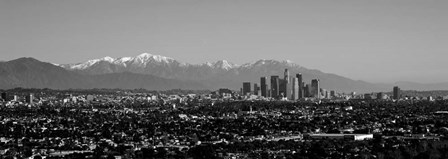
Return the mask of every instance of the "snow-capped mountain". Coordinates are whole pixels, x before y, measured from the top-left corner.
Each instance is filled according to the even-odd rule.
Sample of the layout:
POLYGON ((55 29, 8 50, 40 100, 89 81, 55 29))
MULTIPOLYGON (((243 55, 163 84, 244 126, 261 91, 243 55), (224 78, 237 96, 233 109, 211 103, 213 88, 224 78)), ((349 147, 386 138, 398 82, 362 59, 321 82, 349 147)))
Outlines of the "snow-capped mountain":
POLYGON ((225 60, 221 60, 217 61, 213 63, 212 62, 212 67, 217 69, 221 69, 228 70, 238 67, 238 65, 231 63, 225 60))
POLYGON ((361 81, 357 81, 333 74, 327 73, 298 66, 290 61, 260 60, 239 66, 230 63, 225 61, 221 61, 197 65, 192 65, 178 62, 169 58, 146 54, 140 57, 140 61, 133 57, 125 57, 116 59, 108 57, 99 59, 91 60, 81 64, 76 64, 76 68, 86 68, 72 71, 62 68, 57 64, 42 62, 32 58, 21 58, 5 62, 0 62, 0 89, 7 89, 19 87, 26 88, 44 88, 67 89, 72 88, 76 89, 91 88, 110 88, 133 89, 143 88, 153 90, 182 89, 190 89, 197 90, 204 89, 215 90, 219 88, 229 88, 237 90, 242 86, 242 82, 260 82, 260 77, 268 77, 272 75, 282 76, 284 69, 288 69, 291 77, 298 73, 302 73, 305 83, 309 84, 311 79, 315 78, 319 78, 323 89, 347 92, 355 91, 363 93, 379 91, 389 91, 392 86, 399 86, 406 89, 421 90, 425 90, 448 89, 448 83, 428 84, 423 84, 407 82, 401 82, 393 84, 373 84, 361 81), (146 67, 137 66, 133 66, 146 64, 146 67), (165 77, 171 77, 171 79, 163 78, 165 77))
POLYGON ((73 71, 89 75, 101 75, 105 74, 129 72, 138 74, 151 75, 167 79, 171 79, 187 81, 197 81, 211 89, 222 88, 229 88, 238 89, 243 81, 259 82, 260 78, 264 76, 268 77, 272 75, 278 75, 282 77, 284 69, 288 69, 292 77, 297 73, 302 73, 305 82, 308 82, 315 78, 319 78, 321 82, 322 88, 344 91, 354 91, 363 92, 367 87, 371 91, 376 89, 371 89, 372 85, 362 81, 356 81, 333 74, 324 73, 320 71, 305 68, 288 60, 281 61, 273 60, 260 60, 241 65, 237 65, 225 60, 221 60, 214 62, 208 62, 201 64, 194 64, 182 63, 172 58, 146 53, 133 57, 126 57, 116 58, 106 57, 87 61, 83 63, 63 65, 60 66, 73 71))
POLYGON ((103 62, 105 62, 119 66, 125 67, 132 66, 138 66, 143 67, 148 65, 149 64, 155 64, 153 63, 164 64, 162 63, 169 64, 175 62, 177 62, 173 59, 168 57, 166 57, 159 55, 154 55, 147 53, 143 53, 135 57, 128 57, 114 58, 107 56, 102 58, 90 60, 87 61, 82 63, 72 64, 59 65, 55 64, 55 65, 64 67, 64 68, 72 70, 84 70, 97 64, 103 62))

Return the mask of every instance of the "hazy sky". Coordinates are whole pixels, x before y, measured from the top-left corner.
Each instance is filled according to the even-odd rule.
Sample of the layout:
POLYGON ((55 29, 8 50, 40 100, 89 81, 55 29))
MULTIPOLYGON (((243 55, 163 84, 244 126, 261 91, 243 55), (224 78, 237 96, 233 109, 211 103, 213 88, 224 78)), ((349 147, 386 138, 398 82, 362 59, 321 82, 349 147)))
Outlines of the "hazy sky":
POLYGON ((374 82, 412 81, 425 83, 448 82, 448 0, 311 0, 307 1, 297 0, 286 1, 236 0, 162 0, 158 1, 90 0, 0 0, 0 60, 4 61, 24 57, 34 57, 43 61, 55 63, 75 63, 106 56, 116 57, 135 56, 143 52, 147 52, 171 57, 180 61, 196 64, 223 59, 239 64, 250 62, 260 59, 290 60, 305 67, 345 76, 353 79, 374 82))

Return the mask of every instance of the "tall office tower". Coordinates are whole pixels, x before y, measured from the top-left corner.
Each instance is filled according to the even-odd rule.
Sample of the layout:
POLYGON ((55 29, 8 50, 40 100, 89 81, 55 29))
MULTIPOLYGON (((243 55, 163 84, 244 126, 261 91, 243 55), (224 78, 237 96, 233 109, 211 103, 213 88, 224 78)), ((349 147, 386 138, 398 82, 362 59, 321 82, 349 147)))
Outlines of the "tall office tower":
POLYGON ((18 101, 19 99, 17 95, 14 95, 14 101, 18 101))
POLYGON ((303 89, 303 95, 304 99, 306 96, 307 98, 309 94, 308 93, 308 84, 305 84, 304 82, 303 86, 304 84, 303 89))
POLYGON ((254 83, 254 89, 253 94, 256 95, 260 95, 258 94, 259 88, 258 86, 257 83, 254 83))
POLYGON ((271 76, 271 97, 273 98, 277 98, 279 95, 279 76, 271 76))
POLYGON ((281 83, 280 87, 280 91, 282 95, 283 93, 283 97, 289 98, 291 94, 291 90, 292 86, 289 84, 291 84, 290 79, 289 73, 288 69, 285 69, 284 72, 284 78, 281 83))
POLYGON ((286 83, 289 83, 290 81, 289 77, 289 73, 288 69, 285 69, 284 74, 284 79, 286 83))
POLYGON ((261 96, 266 97, 267 97, 267 88, 266 81, 266 77, 261 77, 260 82, 261 92, 261 96))
MULTIPOLYGON (((300 91, 301 91, 302 95, 302 97, 301 98, 307 97, 306 96, 305 92, 306 90, 305 85, 306 87, 305 82, 302 82, 301 85, 302 87, 300 91)), ((299 98, 300 98, 300 97, 299 96, 299 98)))
POLYGON ((298 92, 298 97, 299 99, 304 97, 304 87, 303 89, 304 85, 303 83, 302 74, 300 73, 295 75, 297 76, 296 77, 298 81, 298 87, 299 85, 298 92))
POLYGON ((7 93, 6 92, 2 92, 1 94, 1 98, 5 101, 7 101, 7 93))
POLYGON ((399 99, 400 97, 400 88, 398 86, 394 86, 396 87, 393 87, 393 99, 399 99))
POLYGON ((286 93, 286 86, 287 88, 286 84, 286 80, 282 79, 279 79, 279 95, 280 97, 278 98, 282 98, 285 97, 286 93))
POLYGON ((320 99, 320 92, 319 79, 313 79, 311 82, 311 95, 312 97, 320 99))
POLYGON ((300 93, 299 89, 299 85, 298 78, 292 78, 292 90, 291 99, 294 100, 298 100, 299 98, 299 93, 300 93))
POLYGON ((251 83, 249 82, 243 82, 243 87, 242 91, 243 95, 246 95, 251 92, 251 83))
POLYGON ((292 80, 291 78, 287 84, 286 82, 286 90, 285 97, 290 100, 292 99, 293 86, 292 83, 293 85, 292 80))

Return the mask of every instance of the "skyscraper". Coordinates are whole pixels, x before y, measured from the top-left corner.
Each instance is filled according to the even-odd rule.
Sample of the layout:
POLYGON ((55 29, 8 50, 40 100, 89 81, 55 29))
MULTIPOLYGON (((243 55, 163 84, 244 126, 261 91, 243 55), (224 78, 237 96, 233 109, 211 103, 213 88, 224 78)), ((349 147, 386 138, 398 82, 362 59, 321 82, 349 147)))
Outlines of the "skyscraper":
POLYGON ((251 83, 249 82, 243 82, 243 95, 246 95, 251 92, 251 83))
POLYGON ((284 74, 284 79, 286 83, 289 83, 290 81, 289 77, 289 73, 288 69, 285 69, 284 74))
POLYGON ((304 90, 303 86, 304 87, 303 83, 302 74, 300 73, 295 75, 297 76, 296 77, 298 81, 298 98, 300 99, 304 97, 304 90))
POLYGON ((258 86, 257 83, 254 83, 254 89, 253 94, 256 95, 260 95, 258 94, 259 88, 258 86))
POLYGON ((313 79, 311 82, 311 93, 312 97, 320 99, 320 92, 319 79, 313 79))
POLYGON ((285 69, 284 74, 284 78, 280 80, 279 91, 280 95, 284 95, 281 97, 289 97, 291 93, 290 94, 291 87, 289 86, 290 84, 289 73, 288 69, 285 69))
POLYGON ((294 100, 298 100, 299 98, 299 85, 298 78, 292 78, 292 92, 291 99, 294 100))
POLYGON ((279 79, 279 98, 282 98, 286 96, 286 93, 287 89, 286 91, 287 85, 286 80, 282 79, 279 79))
POLYGON ((396 100, 400 98, 400 88, 398 86, 394 86, 396 87, 393 87, 393 99, 397 99, 396 100))
POLYGON ((307 96, 306 91, 306 88, 307 90, 305 82, 302 82, 301 85, 303 86, 301 91, 302 95, 301 99, 302 98, 308 97, 307 96))
POLYGON ((311 86, 308 84, 306 84, 304 88, 304 97, 310 97, 311 95, 311 89, 310 91, 311 87, 310 89, 311 86))
POLYGON ((260 82, 261 92, 261 96, 266 97, 267 97, 267 88, 266 81, 266 77, 261 77, 260 82))
POLYGON ((279 96, 279 76, 271 76, 271 97, 276 98, 279 96))

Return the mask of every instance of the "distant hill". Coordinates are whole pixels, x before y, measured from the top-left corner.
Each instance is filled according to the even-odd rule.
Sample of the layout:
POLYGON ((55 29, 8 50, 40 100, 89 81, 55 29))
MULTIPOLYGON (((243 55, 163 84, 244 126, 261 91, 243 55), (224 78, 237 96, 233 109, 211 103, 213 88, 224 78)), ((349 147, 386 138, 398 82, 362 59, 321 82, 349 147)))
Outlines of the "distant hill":
POLYGON ((58 89, 81 88, 114 88, 129 89, 142 88, 152 90, 186 89, 206 89, 201 83, 193 82, 162 78, 151 75, 145 75, 126 72, 97 75, 87 75, 67 70, 49 63, 39 61, 32 58, 21 58, 6 62, 0 62, 0 88, 7 89, 18 87, 29 88, 47 88, 58 89))

